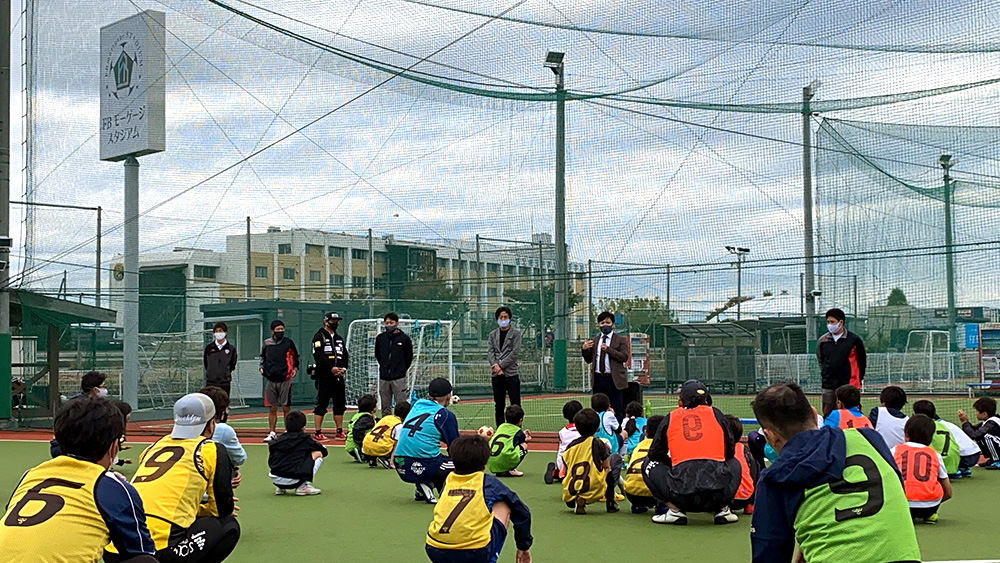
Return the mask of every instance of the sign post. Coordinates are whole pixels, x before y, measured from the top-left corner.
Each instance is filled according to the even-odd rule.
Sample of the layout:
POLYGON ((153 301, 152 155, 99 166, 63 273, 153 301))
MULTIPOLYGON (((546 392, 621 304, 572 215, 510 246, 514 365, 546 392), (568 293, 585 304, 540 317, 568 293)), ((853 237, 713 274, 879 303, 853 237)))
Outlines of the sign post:
POLYGON ((122 307, 124 340, 121 386, 123 400, 134 407, 138 407, 139 266, 138 261, 139 237, 139 165, 137 157, 165 151, 165 70, 166 15, 162 12, 146 11, 101 28, 100 36, 101 54, 100 159, 113 162, 124 161, 124 294, 122 307))

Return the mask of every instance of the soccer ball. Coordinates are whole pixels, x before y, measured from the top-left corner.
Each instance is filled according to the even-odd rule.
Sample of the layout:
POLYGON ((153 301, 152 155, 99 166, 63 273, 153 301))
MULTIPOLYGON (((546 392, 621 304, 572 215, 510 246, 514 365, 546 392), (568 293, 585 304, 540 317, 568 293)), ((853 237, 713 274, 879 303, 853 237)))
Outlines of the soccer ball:
POLYGON ((457 404, 461 401, 460 397, 456 395, 452 395, 450 402, 451 405, 457 404))
POLYGON ((492 436, 494 431, 493 428, 487 425, 481 426, 478 431, 478 434, 483 437, 488 439, 492 436))

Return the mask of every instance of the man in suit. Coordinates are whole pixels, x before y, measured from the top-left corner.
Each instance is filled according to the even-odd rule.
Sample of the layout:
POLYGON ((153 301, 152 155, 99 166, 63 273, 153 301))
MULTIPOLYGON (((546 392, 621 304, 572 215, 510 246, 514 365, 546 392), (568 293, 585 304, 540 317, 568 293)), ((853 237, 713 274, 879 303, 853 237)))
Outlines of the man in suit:
POLYGON ((497 427, 504 423, 505 399, 509 395, 511 405, 520 405, 520 387, 518 357, 520 351, 522 339, 520 332, 511 326, 512 313, 508 307, 502 306, 495 311, 495 317, 499 327, 493 330, 488 337, 488 360, 492 369, 492 386, 495 403, 495 419, 497 427))
POLYGON ((593 393, 604 393, 610 398, 611 406, 620 422, 624 416, 623 400, 623 391, 628 388, 627 374, 625 365, 630 359, 629 339, 614 332, 614 314, 604 310, 597 318, 601 333, 592 339, 584 342, 582 348, 582 356, 587 363, 591 364, 591 381, 593 393))

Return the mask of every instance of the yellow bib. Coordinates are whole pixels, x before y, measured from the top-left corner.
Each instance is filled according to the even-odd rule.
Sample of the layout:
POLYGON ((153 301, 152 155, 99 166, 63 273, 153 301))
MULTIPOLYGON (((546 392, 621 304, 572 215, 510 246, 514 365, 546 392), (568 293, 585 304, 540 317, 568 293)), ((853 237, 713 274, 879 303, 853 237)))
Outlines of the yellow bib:
POLYGON ((140 456, 137 470, 131 481, 142 499, 147 518, 147 525, 157 550, 167 547, 172 526, 181 529, 187 529, 201 512, 214 510, 214 493, 211 486, 217 462, 217 443, 203 438, 180 440, 167 436, 147 448, 140 456), (205 493, 209 493, 209 506, 202 507, 201 502, 205 493))
POLYGON ((642 471, 642 465, 648 455, 648 452, 652 444, 653 440, 648 438, 641 441, 636 447, 632 454, 624 479, 624 486, 626 493, 636 496, 653 497, 643 478, 642 471))
POLYGON ((362 452, 366 455, 380 457, 390 455, 394 449, 397 442, 391 438, 393 429, 403 422, 399 418, 393 415, 389 415, 382 418, 377 422, 372 430, 365 436, 362 446, 362 452))
POLYGON ((104 547, 110 542, 109 530, 95 502, 95 485, 105 472, 104 468, 96 464, 63 455, 45 462, 28 471, 23 477, 10 500, 0 527, 0 560, 22 563, 95 563, 101 559, 104 547))
POLYGON ((593 457, 593 437, 589 437, 568 448, 563 454, 563 460, 566 470, 566 474, 562 481, 563 487, 563 502, 575 502, 577 498, 581 498, 588 504, 596 502, 605 496, 606 484, 603 466, 596 468, 593 457))
POLYGON ((448 474, 443 491, 434 509, 434 518, 428 530, 426 541, 428 545, 441 549, 456 550, 469 550, 482 548, 489 544, 493 518, 491 511, 487 508, 484 496, 484 484, 485 474, 482 471, 467 475, 448 474))

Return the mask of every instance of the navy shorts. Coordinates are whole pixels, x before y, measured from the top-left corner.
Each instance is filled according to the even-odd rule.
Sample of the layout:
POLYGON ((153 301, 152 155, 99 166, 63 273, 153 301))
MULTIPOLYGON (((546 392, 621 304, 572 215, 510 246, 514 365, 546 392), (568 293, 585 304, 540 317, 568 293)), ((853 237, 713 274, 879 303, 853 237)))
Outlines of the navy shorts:
POLYGON ((436 548, 430 545, 425 546, 427 555, 432 563, 495 563, 498 559, 506 539, 507 529, 499 520, 494 519, 492 524, 490 542, 485 547, 472 550, 452 550, 436 548))
POLYGON ((427 459, 397 456, 395 459, 396 469, 402 481, 415 484, 443 483, 446 476, 454 470, 454 465, 450 458, 442 454, 434 458, 427 459))

